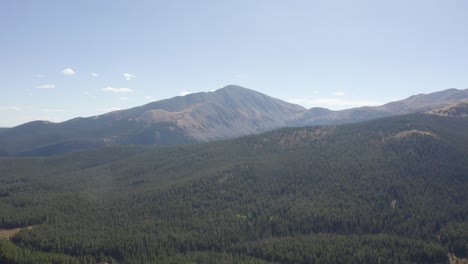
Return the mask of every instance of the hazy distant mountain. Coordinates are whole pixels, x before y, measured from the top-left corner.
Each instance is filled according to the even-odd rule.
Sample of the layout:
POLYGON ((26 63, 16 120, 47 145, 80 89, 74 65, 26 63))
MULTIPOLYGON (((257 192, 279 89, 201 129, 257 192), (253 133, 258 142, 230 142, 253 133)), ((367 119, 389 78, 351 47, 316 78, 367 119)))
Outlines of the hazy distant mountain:
POLYGON ((213 92, 201 92, 159 101, 126 110, 116 111, 102 115, 86 118, 78 118, 60 123, 54 123, 42 121, 31 122, 9 129, 0 135, 0 154, 17 155, 48 155, 117 144, 170 145, 234 137, 249 134, 259 133, 288 125, 288 121, 306 111, 303 107, 285 102, 251 90, 237 86, 231 85, 213 92))
POLYGON ((420 113, 431 110, 437 109, 448 106, 461 101, 468 100, 468 89, 463 90, 451 89, 428 94, 418 94, 402 100, 388 103, 382 106, 370 107, 361 107, 337 111, 333 111, 321 108, 313 108, 304 113, 302 117, 295 121, 295 124, 299 126, 308 125, 331 124, 337 124, 359 122, 389 116, 416 113, 420 113))
POLYGON ((105 115, 115 120, 130 120, 147 125, 165 122, 173 124, 187 132, 194 139, 201 141, 233 137, 262 132, 287 125, 288 121, 304 112, 305 108, 276 99, 255 91, 237 86, 231 85, 213 92, 196 93, 155 102, 139 107, 110 113, 105 115))
POLYGON ((54 123, 43 121, 35 121, 12 128, 0 131, 0 155, 49 155, 118 144, 157 145, 170 145, 229 138, 262 132, 288 126, 302 126, 322 124, 337 124, 357 122, 395 115, 428 111, 445 107, 459 101, 468 99, 468 90, 451 89, 426 95, 420 94, 398 101, 375 107, 361 107, 338 111, 321 108, 306 109, 300 106, 282 101, 252 90, 233 85, 211 92, 201 92, 154 102, 141 106, 125 110, 116 111, 101 115, 87 118, 77 118, 61 123, 54 123))

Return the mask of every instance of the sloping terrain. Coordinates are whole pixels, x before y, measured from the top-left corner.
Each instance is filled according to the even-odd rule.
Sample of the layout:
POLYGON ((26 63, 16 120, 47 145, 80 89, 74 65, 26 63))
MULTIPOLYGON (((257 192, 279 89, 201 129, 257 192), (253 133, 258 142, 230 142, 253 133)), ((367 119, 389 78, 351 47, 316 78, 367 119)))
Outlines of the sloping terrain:
POLYGON ((115 145, 173 145, 216 140, 261 133, 282 127, 330 124, 338 124, 359 122, 389 116, 421 112, 441 108, 468 98, 468 90, 451 89, 426 95, 418 95, 399 101, 376 107, 363 107, 337 111, 320 108, 306 109, 239 86, 231 85, 213 92, 203 92, 176 97, 125 110, 111 112, 103 115, 86 118, 77 118, 61 123, 54 123, 43 121, 35 121, 12 128, 0 131, 0 156, 45 156, 115 145))
POLYGON ((456 103, 437 109, 431 110, 424 113, 428 114, 444 116, 465 117, 468 116, 468 100, 467 100, 460 103, 456 103))
POLYGON ((118 111, 106 114, 116 120, 136 120, 148 124, 163 122, 172 123, 181 128, 194 138, 201 141, 258 133, 287 125, 287 121, 305 110, 303 107, 285 102, 251 90, 237 86, 231 85, 218 90, 214 92, 190 94, 185 96, 160 101, 128 110, 118 111))
POLYGON ((27 263, 27 259, 41 259, 45 262, 94 263, 100 261, 115 263, 400 263, 448 263, 448 253, 462 258, 467 256, 468 221, 468 118, 421 114, 387 118, 356 124, 283 129, 231 140, 166 147, 142 148, 115 147, 45 158, 0 158, 0 228, 14 228, 34 225, 33 229, 20 231, 10 241, 0 240, 0 263, 27 263))
POLYGON ((258 133, 286 126, 287 120, 306 110, 302 107, 279 100, 248 89, 235 86, 228 86, 213 92, 205 92, 181 96, 148 104, 143 106, 88 118, 77 118, 61 123, 54 123, 42 121, 32 122, 9 129, 0 135, 0 155, 47 155, 64 153, 82 149, 87 149, 122 144, 157 145, 172 145, 234 137, 244 135, 258 133))
POLYGON ((295 121, 297 125, 301 126, 306 125, 339 124, 359 122, 390 116, 416 113, 420 113, 449 106, 458 103, 468 100, 468 89, 463 90, 451 89, 446 90, 429 94, 423 94, 415 95, 400 101, 391 102, 381 106, 371 107, 361 107, 337 111, 333 111, 321 108, 312 108, 299 119, 295 121))

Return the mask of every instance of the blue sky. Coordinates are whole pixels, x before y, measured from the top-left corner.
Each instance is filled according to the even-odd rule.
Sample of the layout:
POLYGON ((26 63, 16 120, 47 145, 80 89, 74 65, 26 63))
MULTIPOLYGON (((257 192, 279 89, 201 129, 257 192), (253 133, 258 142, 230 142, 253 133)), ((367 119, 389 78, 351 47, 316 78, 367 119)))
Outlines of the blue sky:
POLYGON ((82 0, 78 1, 40 0, 5 0, 0 5, 0 126, 13 126, 36 119, 61 121, 78 116, 90 116, 116 109, 122 109, 191 92, 215 90, 229 84, 238 84, 278 98, 308 107, 318 106, 340 109, 364 105, 375 105, 421 93, 428 93, 449 88, 466 89, 468 85, 468 0, 407 0, 377 1, 373 0, 281 1, 270 0, 204 1, 174 0, 162 1, 82 0))

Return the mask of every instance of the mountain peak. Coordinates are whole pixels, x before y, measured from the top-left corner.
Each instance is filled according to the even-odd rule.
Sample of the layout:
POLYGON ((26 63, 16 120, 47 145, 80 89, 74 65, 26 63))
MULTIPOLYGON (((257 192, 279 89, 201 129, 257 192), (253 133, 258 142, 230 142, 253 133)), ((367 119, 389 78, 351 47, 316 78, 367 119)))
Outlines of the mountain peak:
POLYGON ((222 92, 230 94, 233 93, 254 93, 261 94, 258 92, 253 90, 240 86, 232 84, 225 86, 224 87, 214 91, 219 93, 222 92))
MULTIPOLYGON (((257 133, 287 126, 301 126, 325 124, 336 124, 358 122, 393 115, 424 112, 448 106, 468 98, 468 89, 464 90, 450 89, 426 95, 420 95, 375 107, 365 107, 336 111, 323 108, 312 108, 308 110, 301 106, 283 101, 238 85, 231 84, 212 92, 201 92, 153 102, 129 109, 112 112, 95 117, 71 119, 65 122, 48 125, 41 120, 5 130, 0 134, 0 155, 18 155, 25 153, 50 153, 50 149, 70 151, 104 145, 123 144, 164 145, 213 140, 257 133)), ((464 109, 459 107, 450 111, 443 109, 442 113, 457 114, 464 109)))
POLYGON ((232 84, 228 84, 230 85, 227 85, 217 90, 250 90, 246 88, 238 85, 232 84))

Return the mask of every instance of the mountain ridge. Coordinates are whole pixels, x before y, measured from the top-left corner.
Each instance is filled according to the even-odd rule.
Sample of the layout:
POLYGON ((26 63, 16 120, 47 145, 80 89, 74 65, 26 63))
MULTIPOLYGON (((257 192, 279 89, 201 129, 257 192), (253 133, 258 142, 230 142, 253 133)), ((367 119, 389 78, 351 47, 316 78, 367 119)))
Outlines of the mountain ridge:
POLYGON ((459 101, 468 99, 468 90, 449 89, 435 93, 414 95, 405 99, 374 107, 361 107, 335 111, 324 108, 307 108, 280 100, 250 89, 234 85, 229 85, 212 92, 200 92, 153 102, 125 110, 120 110, 85 118, 81 117, 58 123, 43 121, 34 121, 0 131, 0 155, 53 155, 77 150, 124 144, 151 145, 171 145, 230 138, 263 132, 283 127, 297 127, 315 125, 353 123, 395 115, 423 112, 446 107, 459 101))
POLYGON ((309 109, 307 113, 304 114, 303 118, 296 122, 300 125, 303 124, 313 125, 330 124, 338 124, 358 122, 389 116, 416 113, 420 113, 444 107, 457 102, 461 102, 468 99, 468 89, 461 89, 449 88, 449 89, 427 94, 419 94, 411 96, 401 100, 390 102, 380 106, 366 106, 334 111, 324 108, 329 111, 318 111, 313 108, 309 109))

